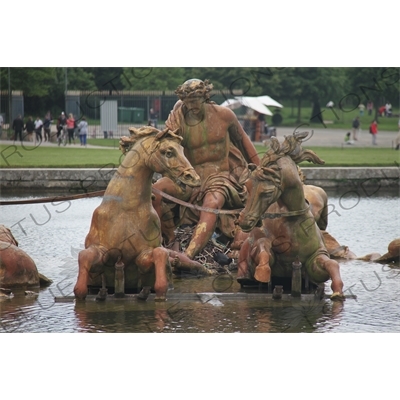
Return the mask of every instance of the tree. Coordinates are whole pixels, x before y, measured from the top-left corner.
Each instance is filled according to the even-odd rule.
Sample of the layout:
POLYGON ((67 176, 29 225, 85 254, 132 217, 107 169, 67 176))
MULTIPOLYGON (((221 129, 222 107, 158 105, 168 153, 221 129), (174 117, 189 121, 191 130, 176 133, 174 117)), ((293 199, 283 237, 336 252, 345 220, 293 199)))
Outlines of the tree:
POLYGON ((26 114, 43 115, 47 110, 60 109, 64 108, 65 98, 65 89, 72 90, 96 90, 93 73, 87 71, 83 68, 76 67, 67 69, 54 67, 46 68, 2 68, 0 76, 2 88, 8 88, 8 69, 10 73, 11 90, 21 90, 24 95, 24 108, 26 114))
POLYGON ((136 67, 132 68, 124 68, 121 77, 121 81, 125 90, 174 90, 186 80, 184 69, 180 67, 175 68, 165 67, 167 68, 136 67))
POLYGON ((122 82, 122 78, 123 68, 121 67, 106 67, 108 68, 102 67, 93 67, 89 68, 82 68, 86 71, 92 73, 94 77, 94 81, 97 89, 101 91, 104 90, 123 90, 124 86, 122 82))
POLYGON ((315 122, 322 122, 324 110, 321 111, 320 105, 322 101, 340 98, 345 93, 346 81, 345 69, 341 68, 300 67, 298 68, 287 68, 282 71, 281 79, 282 93, 282 97, 287 98, 293 98, 297 100, 297 106, 298 110, 297 117, 297 123, 301 122, 301 108, 304 101, 312 103, 313 107, 313 111, 310 117, 310 121, 315 122))
POLYGON ((209 79, 213 84, 215 89, 229 89, 232 98, 235 94, 235 90, 243 90, 243 95, 252 96, 256 96, 268 94, 272 97, 279 97, 280 85, 279 68, 253 67, 236 67, 238 68, 223 67, 203 68, 198 67, 194 68, 185 68, 187 74, 191 77, 202 79, 209 79))
POLYGON ((88 71, 84 68, 78 67, 73 67, 69 68, 62 68, 63 72, 65 75, 67 82, 67 90, 95 90, 97 89, 93 72, 92 71, 88 71))
MULTIPOLYGON (((11 90, 19 90, 23 91, 24 95, 29 97, 34 96, 41 97, 49 95, 52 86, 56 79, 55 68, 9 68, 10 76, 11 90)), ((3 79, 2 81, 2 87, 8 87, 3 85, 3 79)), ((2 75, 5 75, 4 71, 2 75)))
POLYGON ((397 107, 400 107, 399 90, 400 72, 398 68, 380 67, 363 67, 359 68, 348 68, 347 75, 349 83, 349 92, 341 100, 341 108, 345 110, 353 109, 361 103, 365 103, 369 101, 373 102, 375 110, 375 118, 378 119, 379 114, 378 110, 380 106, 385 104, 386 101, 397 102, 397 107))

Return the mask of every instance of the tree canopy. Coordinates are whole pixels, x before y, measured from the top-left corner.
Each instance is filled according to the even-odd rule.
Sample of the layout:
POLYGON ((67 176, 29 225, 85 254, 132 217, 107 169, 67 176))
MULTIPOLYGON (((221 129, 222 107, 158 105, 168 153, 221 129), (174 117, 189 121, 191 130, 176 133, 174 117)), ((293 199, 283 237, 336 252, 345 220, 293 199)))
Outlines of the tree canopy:
POLYGON ((149 67, 116 68, 100 67, 82 67, 64 68, 54 67, 32 68, 13 68, 1 67, 0 72, 0 90, 7 90, 10 81, 11 90, 22 90, 29 106, 33 108, 30 112, 45 111, 34 108, 47 108, 50 101, 63 104, 64 90, 174 90, 185 81, 192 78, 209 79, 213 84, 215 89, 228 89, 233 96, 236 89, 241 89, 244 95, 254 96, 267 94, 281 102, 290 100, 296 102, 299 120, 302 105, 322 105, 331 100, 339 107, 357 107, 360 102, 373 101, 376 107, 385 101, 398 102, 399 96, 399 70, 395 68, 380 68, 364 67, 356 68, 292 67, 286 68, 264 67, 176 67, 155 68, 149 67))

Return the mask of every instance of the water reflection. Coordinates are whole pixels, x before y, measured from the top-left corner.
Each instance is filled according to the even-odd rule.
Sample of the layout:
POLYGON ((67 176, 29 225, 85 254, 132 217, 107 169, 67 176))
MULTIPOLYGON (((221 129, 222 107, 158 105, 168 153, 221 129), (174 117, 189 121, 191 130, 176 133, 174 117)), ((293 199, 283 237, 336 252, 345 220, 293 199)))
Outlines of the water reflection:
MULTIPOLYGON (((234 277, 226 275, 217 278, 175 279, 171 298, 165 303, 126 301, 97 301, 56 303, 54 297, 71 295, 78 271, 77 257, 89 229, 92 213, 100 202, 100 197, 53 204, 48 204, 45 209, 43 204, 7 206, 1 208, 1 222, 12 230, 20 245, 35 261, 40 272, 54 281, 50 287, 40 290, 38 297, 26 297, 22 292, 11 299, 0 299, 0 332, 221 332, 400 332, 400 311, 397 306, 400 296, 400 267, 354 260, 340 263, 346 293, 357 295, 357 300, 349 299, 343 304, 326 300, 316 301, 312 299, 297 302, 277 301, 272 303, 261 299, 251 299, 197 298, 193 300, 178 299, 178 293, 242 293, 234 277)), ((385 253, 389 242, 399 236, 398 219, 400 208, 397 194, 393 195, 363 197, 348 192, 345 196, 330 193, 331 212, 329 216, 328 231, 342 244, 346 245, 359 256, 374 252, 385 253)), ((43 193, 34 197, 45 197, 43 193)))
POLYGON ((230 333, 239 332, 249 333, 314 332, 325 328, 328 323, 328 331, 340 323, 340 318, 344 308, 344 304, 340 302, 332 302, 328 300, 286 301, 267 301, 261 300, 222 300, 219 306, 199 301, 172 300, 165 303, 142 303, 134 301, 117 301, 101 302, 89 301, 75 304, 74 310, 79 324, 79 331, 94 332, 164 332, 170 333, 191 332, 207 333, 218 332, 230 333))

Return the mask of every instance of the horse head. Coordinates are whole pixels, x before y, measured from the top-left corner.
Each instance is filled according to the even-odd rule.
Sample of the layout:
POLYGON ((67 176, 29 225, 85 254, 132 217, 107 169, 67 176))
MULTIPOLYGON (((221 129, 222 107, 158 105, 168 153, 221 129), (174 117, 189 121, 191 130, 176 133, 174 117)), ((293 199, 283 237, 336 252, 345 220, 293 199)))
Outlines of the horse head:
POLYGON ((184 150, 181 145, 182 137, 177 134, 177 131, 171 131, 168 128, 162 131, 152 127, 147 126, 140 128, 129 128, 131 134, 130 138, 122 137, 120 143, 120 147, 124 153, 132 149, 134 145, 140 140, 140 146, 135 146, 135 150, 138 152, 140 157, 144 157, 145 163, 150 169, 167 177, 181 186, 187 185, 191 187, 199 187, 202 181, 184 154, 184 150))
POLYGON ((284 186, 283 181, 290 182, 292 187, 297 185, 302 194, 302 198, 304 197, 301 180, 295 164, 305 161, 321 164, 325 163, 313 151, 303 149, 301 146, 302 141, 308 136, 308 132, 303 133, 295 133, 290 136, 285 136, 284 142, 280 143, 277 138, 271 138, 270 146, 267 150, 262 159, 259 168, 254 166, 250 176, 251 188, 250 194, 245 207, 240 214, 239 219, 239 225, 243 231, 248 232, 254 228, 263 214, 271 204, 278 200, 284 191, 284 186), (282 173, 281 168, 285 170, 282 173), (284 159, 286 161, 278 161, 284 159))
POLYGON ((250 175, 250 181, 251 189, 245 207, 240 213, 238 222, 241 229, 245 232, 250 232, 253 228, 257 226, 262 215, 268 208, 272 204, 277 201, 281 194, 281 179, 279 167, 275 164, 270 166, 256 166, 250 163, 249 167, 252 171, 250 175))

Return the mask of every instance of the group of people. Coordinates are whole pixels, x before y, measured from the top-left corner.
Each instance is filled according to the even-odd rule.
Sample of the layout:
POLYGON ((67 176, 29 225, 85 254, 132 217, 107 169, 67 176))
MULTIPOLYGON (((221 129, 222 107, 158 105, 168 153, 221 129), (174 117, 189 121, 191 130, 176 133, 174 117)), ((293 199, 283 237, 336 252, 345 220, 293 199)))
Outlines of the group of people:
MULTIPOLYGON (((51 125, 53 121, 50 111, 48 111, 45 116, 43 122, 38 115, 34 121, 31 115, 29 116, 25 124, 22 117, 20 114, 14 119, 12 126, 14 133, 14 142, 19 140, 22 143, 25 138, 28 141, 38 141, 40 145, 42 141, 47 142, 51 142, 51 125)), ((68 138, 69 144, 75 143, 75 130, 77 130, 79 137, 81 146, 86 146, 88 130, 88 124, 84 116, 78 124, 71 112, 67 118, 64 112, 62 112, 57 121, 57 141, 59 145, 62 138, 62 134, 65 128, 68 138)))
MULTIPOLYGON (((78 124, 72 113, 68 114, 68 119, 63 111, 58 118, 57 123, 57 141, 59 146, 63 139, 63 135, 67 135, 68 144, 75 144, 75 140, 76 136, 79 136, 81 146, 87 146, 88 124, 85 117, 82 117, 78 124)), ((65 140, 65 144, 67 143, 65 140)))
POLYGON ((392 115, 392 106, 390 102, 386 102, 386 104, 381 106, 378 111, 379 111, 379 115, 383 117, 391 117, 392 115))
MULTIPOLYGON (((357 142, 361 126, 360 118, 358 116, 352 120, 352 137, 351 139, 351 134, 349 131, 346 135, 344 140, 346 144, 353 144, 355 140, 357 142)), ((376 119, 375 118, 371 123, 369 127, 369 132, 372 136, 372 145, 377 145, 378 124, 377 123, 376 119)))
POLYGON ((14 142, 19 139, 22 143, 25 137, 29 141, 37 140, 40 144, 43 140, 46 142, 50 142, 51 138, 51 127, 52 119, 50 111, 45 115, 43 122, 38 115, 34 121, 32 117, 33 116, 29 116, 25 124, 22 117, 20 114, 14 119, 12 126, 13 131, 14 129, 14 142), (44 138, 43 139, 42 130, 44 134, 44 138), (26 131, 26 134, 23 133, 26 131))
POLYGON ((14 143, 17 139, 22 143, 25 137, 29 141, 37 140, 40 144, 43 141, 42 130, 44 131, 44 141, 50 141, 50 135, 51 115, 49 111, 45 117, 43 122, 38 115, 34 121, 30 115, 27 120, 25 124, 22 117, 20 114, 14 119, 12 126, 13 131, 14 129, 14 143), (23 133, 26 131, 26 134, 23 133))

